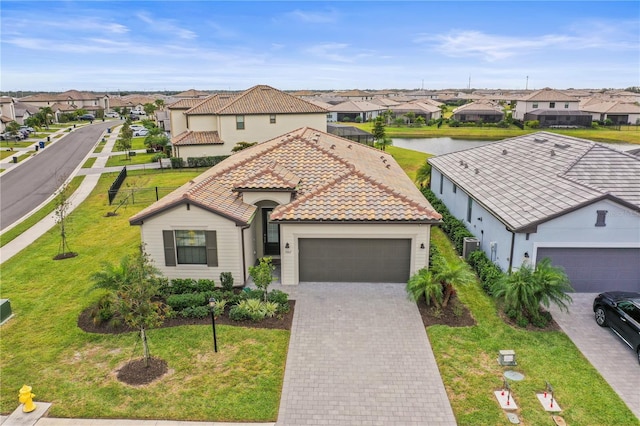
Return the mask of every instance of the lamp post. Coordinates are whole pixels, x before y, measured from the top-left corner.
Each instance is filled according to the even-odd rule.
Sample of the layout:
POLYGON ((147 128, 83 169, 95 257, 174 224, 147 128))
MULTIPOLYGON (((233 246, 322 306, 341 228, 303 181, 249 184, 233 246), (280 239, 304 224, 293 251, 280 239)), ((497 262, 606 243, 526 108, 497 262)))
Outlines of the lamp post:
POLYGON ((215 317, 215 312, 214 314, 216 299, 212 297, 209 300, 209 304, 211 312, 212 326, 213 334, 214 350, 217 354, 217 340, 216 336, 215 317))

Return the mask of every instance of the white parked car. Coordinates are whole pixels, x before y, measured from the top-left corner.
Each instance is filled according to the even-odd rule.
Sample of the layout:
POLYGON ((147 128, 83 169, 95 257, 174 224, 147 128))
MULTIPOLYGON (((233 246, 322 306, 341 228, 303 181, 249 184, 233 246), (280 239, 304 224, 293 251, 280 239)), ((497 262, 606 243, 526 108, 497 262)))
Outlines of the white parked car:
POLYGON ((133 136, 145 136, 150 132, 145 128, 141 129, 137 129, 133 130, 133 136))
POLYGON ((105 117, 108 118, 120 118, 120 114, 114 111, 113 111, 105 114, 105 117))

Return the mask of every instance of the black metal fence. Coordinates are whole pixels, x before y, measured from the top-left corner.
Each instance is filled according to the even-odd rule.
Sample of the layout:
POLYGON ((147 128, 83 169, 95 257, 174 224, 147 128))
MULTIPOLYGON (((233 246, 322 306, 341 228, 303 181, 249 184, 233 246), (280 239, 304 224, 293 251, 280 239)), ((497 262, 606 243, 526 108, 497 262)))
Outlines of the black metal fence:
POLYGON ((117 177, 109 188, 108 193, 109 205, 111 205, 117 194, 122 184, 127 176, 127 171, 126 166, 120 171, 117 177))
POLYGON ((139 188, 121 188, 114 199, 114 202, 118 204, 122 203, 127 204, 150 204, 156 201, 178 188, 176 187, 157 187, 139 188))

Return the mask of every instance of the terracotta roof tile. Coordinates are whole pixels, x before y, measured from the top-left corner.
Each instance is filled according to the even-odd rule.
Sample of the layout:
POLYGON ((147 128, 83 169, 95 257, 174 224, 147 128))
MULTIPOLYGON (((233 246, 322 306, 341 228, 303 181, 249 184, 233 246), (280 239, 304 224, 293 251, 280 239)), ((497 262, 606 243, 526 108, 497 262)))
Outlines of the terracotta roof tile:
POLYGON ((171 141, 172 144, 177 146, 198 145, 211 145, 222 144, 225 142, 221 140, 217 131, 193 131, 187 130, 172 138, 171 141))
POLYGON ((258 189, 295 190, 295 200, 274 210, 273 218, 282 221, 293 220, 384 221, 399 222, 403 221, 423 223, 436 221, 441 218, 389 154, 315 129, 302 128, 236 153, 156 203, 143 210, 129 220, 133 225, 173 205, 189 201, 241 223, 249 223, 257 207, 242 202, 242 196, 238 189, 258 189))

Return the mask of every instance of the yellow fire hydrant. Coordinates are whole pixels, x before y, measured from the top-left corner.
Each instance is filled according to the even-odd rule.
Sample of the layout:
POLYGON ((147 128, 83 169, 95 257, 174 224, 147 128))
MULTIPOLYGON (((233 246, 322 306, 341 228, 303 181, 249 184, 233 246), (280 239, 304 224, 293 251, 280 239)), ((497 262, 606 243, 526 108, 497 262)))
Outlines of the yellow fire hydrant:
POLYGON ((23 412, 27 412, 26 413, 34 411, 36 409, 36 405, 34 404, 33 399, 36 395, 32 393, 32 387, 25 384, 19 391, 19 402, 23 404, 23 412))

